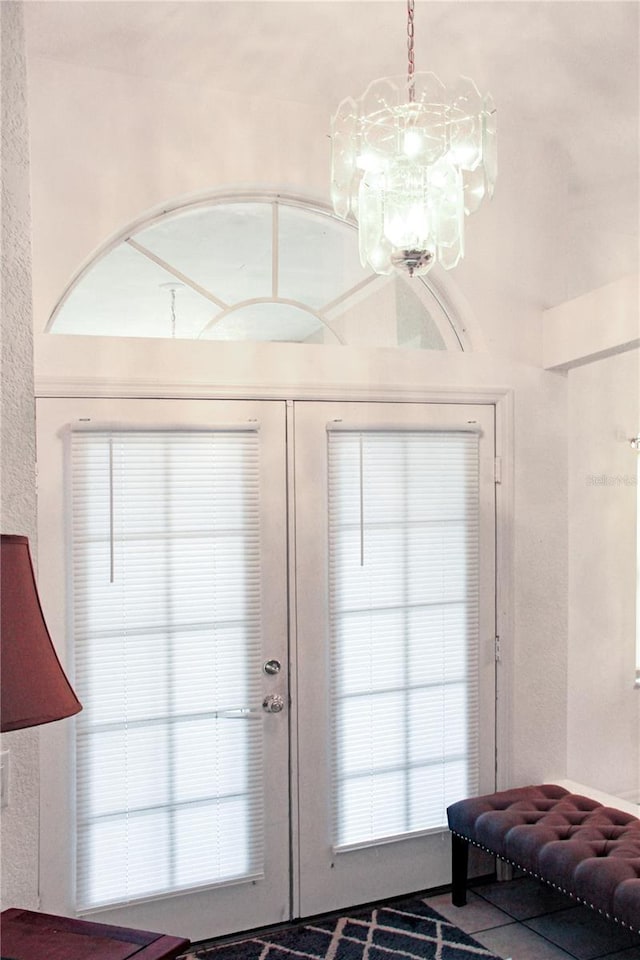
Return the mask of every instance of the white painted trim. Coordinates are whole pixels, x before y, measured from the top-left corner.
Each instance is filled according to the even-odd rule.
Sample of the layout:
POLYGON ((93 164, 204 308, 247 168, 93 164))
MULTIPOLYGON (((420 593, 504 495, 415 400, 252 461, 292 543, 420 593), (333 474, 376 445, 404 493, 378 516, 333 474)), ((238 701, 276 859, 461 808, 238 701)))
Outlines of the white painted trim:
POLYGON ((547 310, 543 314, 543 368, 565 370, 629 350, 640 346, 640 277, 637 273, 627 275, 611 283, 547 310))
MULTIPOLYGON (((296 578, 289 573, 296 568, 296 547, 295 506, 296 502, 295 481, 295 465, 292 450, 295 422, 295 409, 292 401, 286 401, 286 434, 287 486, 289 497, 287 506, 288 570, 287 581, 288 601, 289 657, 288 667, 289 689, 292 702, 298 703, 297 664, 298 660, 297 610, 296 578)), ((298 724, 297 723, 298 713, 288 710, 289 728, 289 772, 290 848, 290 894, 291 916, 300 917, 300 878, 301 874, 300 851, 300 819, 298 782, 300 775, 298 724)))
POLYGON ((496 456, 500 457, 502 462, 501 482, 496 485, 496 631, 500 639, 500 661, 496 663, 496 790, 504 789, 510 784, 513 765, 513 745, 511 736, 513 711, 512 697, 514 672, 515 620, 513 599, 514 595, 514 526, 513 522, 515 493, 514 427, 514 390, 507 390, 495 403, 496 420, 495 429, 496 456))
POLYGON ((328 386, 321 383, 290 386, 268 385, 253 386, 245 383, 219 385, 205 382, 180 385, 139 378, 128 380, 76 378, 42 378, 36 382, 35 394, 37 398, 64 397, 175 399, 258 399, 353 400, 393 402, 497 403, 513 392, 511 387, 475 387, 468 389, 446 386, 425 388, 424 384, 390 384, 383 386, 354 386, 348 383, 339 383, 328 386))
POLYGON ((630 814, 636 817, 640 816, 640 808, 637 803, 633 803, 618 796, 613 795, 569 779, 553 780, 552 782, 562 787, 572 793, 585 796, 604 805, 630 814))

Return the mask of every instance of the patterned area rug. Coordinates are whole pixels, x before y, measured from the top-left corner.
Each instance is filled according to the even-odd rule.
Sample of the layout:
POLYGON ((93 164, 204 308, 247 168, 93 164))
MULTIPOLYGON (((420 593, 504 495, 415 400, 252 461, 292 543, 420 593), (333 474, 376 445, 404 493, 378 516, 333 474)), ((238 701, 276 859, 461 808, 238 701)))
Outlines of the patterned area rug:
POLYGON ((414 898, 357 910, 343 916, 316 920, 238 941, 194 947, 184 960, 395 960, 490 960, 501 960, 492 953, 426 905, 422 899, 414 898))

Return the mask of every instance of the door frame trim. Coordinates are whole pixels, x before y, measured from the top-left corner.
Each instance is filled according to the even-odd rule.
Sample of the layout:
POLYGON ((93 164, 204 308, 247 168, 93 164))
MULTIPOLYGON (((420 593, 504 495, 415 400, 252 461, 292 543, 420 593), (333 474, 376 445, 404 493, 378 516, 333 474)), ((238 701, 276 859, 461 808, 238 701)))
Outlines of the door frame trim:
MULTIPOLYGON (((295 463, 292 448, 295 424, 295 401, 289 398, 286 402, 286 431, 285 446, 287 462, 287 491, 286 498, 287 548, 288 636, 288 652, 289 704, 298 702, 298 689, 297 660, 298 648, 297 617, 297 579, 290 574, 297 569, 295 518, 292 509, 295 499, 295 463)), ((299 791, 295 788, 300 767, 298 725, 298 712, 288 709, 289 729, 289 789, 290 869, 289 876, 291 917, 298 917, 300 913, 300 874, 301 870, 299 834, 300 824, 299 791)))

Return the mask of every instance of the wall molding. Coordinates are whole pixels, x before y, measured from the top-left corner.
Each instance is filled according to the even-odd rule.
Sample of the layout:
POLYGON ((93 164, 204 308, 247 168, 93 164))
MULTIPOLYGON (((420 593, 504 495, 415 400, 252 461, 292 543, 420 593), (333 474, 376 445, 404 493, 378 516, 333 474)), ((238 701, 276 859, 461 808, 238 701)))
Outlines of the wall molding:
POLYGON ((543 315, 543 368, 550 370, 566 370, 640 347, 640 274, 629 274, 611 283, 545 311, 543 315))
POLYGON ((425 388, 424 384, 389 383, 383 386, 355 386, 351 383, 288 385, 253 385, 243 382, 226 384, 201 382, 187 384, 140 378, 131 379, 47 378, 37 378, 35 392, 36 398, 70 397, 160 399, 241 399, 284 400, 360 400, 370 402, 438 402, 461 403, 498 403, 514 391, 509 387, 476 387, 469 389, 452 386, 437 386, 425 388))

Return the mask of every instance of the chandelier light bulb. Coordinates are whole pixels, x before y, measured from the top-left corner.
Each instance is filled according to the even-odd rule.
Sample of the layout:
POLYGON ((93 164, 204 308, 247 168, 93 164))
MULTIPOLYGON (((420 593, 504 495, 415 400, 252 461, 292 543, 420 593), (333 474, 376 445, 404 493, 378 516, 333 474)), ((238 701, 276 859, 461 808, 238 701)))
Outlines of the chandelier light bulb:
POLYGON ((411 127, 404 132, 403 151, 406 156, 411 159, 415 159, 420 156, 423 149, 423 140, 421 130, 411 127))
POLYGON ((353 216, 358 221, 361 262, 380 274, 391 274, 395 268, 412 276, 426 274, 437 261, 445 269, 453 269, 464 256, 464 217, 478 209, 485 196, 492 197, 497 173, 496 140, 496 110, 490 94, 481 95, 471 78, 461 77, 448 89, 434 73, 413 73, 413 0, 408 0, 409 22, 409 72, 407 77, 384 78, 372 82, 359 99, 348 97, 341 102, 331 122, 332 156, 331 196, 335 213, 343 219, 353 216))

